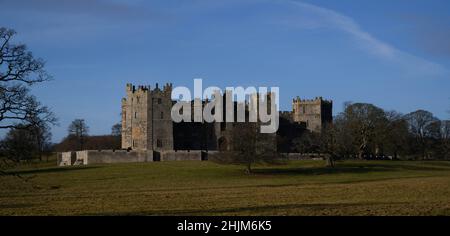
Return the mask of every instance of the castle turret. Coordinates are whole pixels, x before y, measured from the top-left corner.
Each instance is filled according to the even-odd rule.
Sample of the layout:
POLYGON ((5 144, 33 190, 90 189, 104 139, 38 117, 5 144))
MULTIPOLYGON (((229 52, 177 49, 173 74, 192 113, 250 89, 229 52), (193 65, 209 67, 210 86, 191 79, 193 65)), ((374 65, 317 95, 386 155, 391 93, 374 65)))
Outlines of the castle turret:
POLYGON ((294 122, 300 123, 304 124, 307 129, 313 132, 320 132, 324 124, 332 122, 332 100, 325 100, 321 97, 317 97, 314 99, 301 99, 298 97, 293 100, 293 118, 294 122))
POLYGON ((172 87, 167 85, 161 91, 157 84, 153 90, 148 86, 140 85, 136 88, 133 84, 127 84, 126 89, 127 97, 122 100, 122 148, 126 149, 130 148, 140 150, 162 150, 173 149, 172 122, 170 114, 172 104, 171 97, 171 93, 172 87))

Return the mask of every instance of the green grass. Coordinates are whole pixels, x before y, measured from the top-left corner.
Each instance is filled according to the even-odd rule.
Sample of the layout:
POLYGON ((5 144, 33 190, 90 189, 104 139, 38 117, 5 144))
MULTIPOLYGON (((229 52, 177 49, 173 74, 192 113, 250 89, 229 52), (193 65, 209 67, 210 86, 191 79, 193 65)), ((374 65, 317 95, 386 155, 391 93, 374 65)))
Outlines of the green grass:
POLYGON ((335 169, 325 168, 323 161, 295 161, 275 166, 256 166, 254 175, 246 175, 241 166, 221 165, 210 162, 181 161, 175 162, 140 163, 70 167, 30 166, 20 168, 10 172, 32 178, 26 183, 14 176, 0 176, 0 215, 450 215, 450 162, 366 161, 352 161, 338 162, 335 169))

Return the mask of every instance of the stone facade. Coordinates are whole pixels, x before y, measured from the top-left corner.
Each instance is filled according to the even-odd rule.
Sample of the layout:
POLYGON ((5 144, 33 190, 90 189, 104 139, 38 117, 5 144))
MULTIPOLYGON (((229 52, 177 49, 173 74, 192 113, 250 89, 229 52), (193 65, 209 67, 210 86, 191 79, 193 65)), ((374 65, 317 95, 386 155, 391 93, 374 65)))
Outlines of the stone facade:
POLYGON ((301 99, 298 97, 295 99, 293 99, 293 121, 295 122, 304 124, 307 129, 313 132, 320 132, 324 124, 332 122, 332 101, 325 100, 321 97, 317 97, 311 100, 305 99, 301 99))
MULTIPOLYGON (((127 83, 126 90, 127 97, 122 99, 122 149, 137 150, 153 150, 157 151, 172 150, 230 150, 231 136, 234 124, 226 122, 216 123, 183 122, 179 123, 172 122, 170 114, 172 106, 175 102, 171 99, 172 85, 168 83, 160 89, 157 83, 155 88, 151 90, 150 86, 135 86, 127 83)), ((313 132, 320 132, 324 124, 332 122, 332 101, 325 100, 320 97, 310 100, 297 98, 293 100, 292 112, 281 112, 280 116, 289 119, 288 125, 292 126, 292 130, 298 130, 298 124, 313 132)), ((191 100, 192 116, 194 113, 194 106, 205 106, 205 101, 195 102, 191 100)), ((224 94, 223 119, 225 120, 226 97, 224 94)), ((273 142, 276 146, 275 135, 272 136, 273 142)), ((237 103, 234 103, 235 113, 236 115, 237 103)), ((252 96, 251 99, 258 99, 258 96, 252 96)), ((267 106, 270 110, 270 101, 267 106)), ((295 136, 295 134, 290 134, 290 136, 295 136)))
MULTIPOLYGON (((156 151, 177 150, 231 150, 231 137, 234 125, 232 122, 217 122, 213 123, 201 122, 186 122, 176 123, 171 120, 171 111, 172 105, 176 102, 171 100, 172 84, 166 84, 161 90, 156 83, 156 87, 152 90, 150 86, 135 86, 127 83, 126 90, 127 97, 122 99, 122 149, 135 150, 152 150, 156 151)), ((202 107, 206 105, 205 101, 195 102, 191 100, 192 115, 194 115, 194 107, 201 105, 202 107)), ((226 97, 224 94, 223 119, 226 120, 226 97)), ((273 145, 276 146, 275 134, 271 136, 273 141, 273 145)), ((237 109, 237 102, 233 103, 236 115, 237 109)), ((257 99, 257 96, 252 96, 253 99, 257 99)), ((270 101, 267 105, 270 107, 270 101)))
POLYGON ((127 98, 122 99, 122 149, 145 150, 173 150, 173 123, 171 119, 171 113, 172 101, 171 96, 172 88, 172 84, 167 84, 161 89, 156 85, 155 89, 150 89, 150 86, 138 86, 138 88, 128 83, 126 89, 127 98))

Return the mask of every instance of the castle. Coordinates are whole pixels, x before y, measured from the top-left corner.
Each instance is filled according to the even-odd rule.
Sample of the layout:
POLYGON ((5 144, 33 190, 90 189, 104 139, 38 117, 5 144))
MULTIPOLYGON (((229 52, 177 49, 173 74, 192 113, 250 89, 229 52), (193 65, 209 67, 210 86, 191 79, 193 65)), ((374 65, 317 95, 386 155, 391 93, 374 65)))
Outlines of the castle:
MULTIPOLYGON (((172 84, 168 83, 161 88, 157 84, 153 89, 149 86, 135 86, 131 84, 126 84, 126 97, 122 99, 121 107, 122 119, 122 133, 121 142, 122 150, 88 150, 73 152, 58 153, 58 165, 69 165, 103 163, 136 162, 162 161, 169 160, 206 160, 213 152, 232 150, 232 132, 235 123, 231 122, 183 122, 177 123, 172 121, 171 114, 172 106, 177 102, 172 99, 172 84)), ((326 123, 332 122, 332 102, 318 97, 312 100, 304 100, 297 97, 292 101, 292 111, 281 111, 279 118, 279 128, 276 134, 268 135, 269 141, 278 152, 289 153, 295 151, 292 144, 294 139, 300 137, 303 132, 320 132, 326 123)), ((205 106, 207 101, 190 101, 195 106, 205 106)), ((236 110, 237 102, 233 102, 236 110)), ((223 116, 227 115, 223 111, 223 116)))
MULTIPOLYGON (((127 97, 122 99, 122 149, 143 150, 226 150, 231 148, 225 145, 229 143, 230 133, 233 127, 233 123, 222 122, 220 123, 201 123, 197 122, 183 123, 176 123, 171 120, 171 109, 175 101, 171 99, 172 88, 172 84, 167 83, 160 89, 157 83, 153 90, 148 86, 135 86, 127 83, 126 90, 127 97)), ((303 100, 298 97, 292 103, 293 108, 291 112, 285 112, 282 118, 287 116, 291 125, 298 125, 312 132, 320 132, 324 124, 332 122, 332 102, 318 97, 313 100, 303 100)))

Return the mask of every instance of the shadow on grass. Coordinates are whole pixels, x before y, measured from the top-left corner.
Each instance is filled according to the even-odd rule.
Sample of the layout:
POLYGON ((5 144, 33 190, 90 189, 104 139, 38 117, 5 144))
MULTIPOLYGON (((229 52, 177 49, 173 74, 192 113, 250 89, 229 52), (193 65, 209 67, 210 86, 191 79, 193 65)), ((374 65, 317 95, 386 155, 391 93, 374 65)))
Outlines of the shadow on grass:
POLYGON ((363 162, 359 163, 343 163, 343 166, 348 167, 359 168, 382 169, 390 170, 390 171, 394 170, 398 170, 421 171, 450 171, 450 167, 445 164, 440 165, 437 163, 413 162, 415 163, 407 162, 409 163, 402 162, 398 162, 382 163, 368 162, 367 164, 363 162))
POLYGON ((419 163, 415 164, 404 163, 398 162, 394 162, 387 164, 369 162, 367 163, 362 162, 358 163, 349 163, 341 162, 343 163, 338 163, 336 167, 332 168, 328 167, 316 167, 282 168, 272 168, 254 169, 253 173, 257 175, 317 175, 336 174, 351 173, 358 174, 378 172, 401 171, 450 171, 450 168, 443 166, 428 166, 424 164, 419 163))
POLYGON ((293 204, 273 205, 257 206, 241 207, 231 208, 209 209, 197 209, 175 210, 166 210, 148 211, 126 212, 107 212, 92 214, 95 215, 210 215, 221 214, 230 215, 243 214, 247 214, 247 212, 251 212, 254 214, 263 213, 269 211, 270 212, 274 212, 273 216, 278 211, 283 211, 297 209, 301 209, 317 211, 322 210, 336 209, 373 206, 382 205, 401 205, 407 203, 400 202, 396 203, 388 202, 369 202, 365 203, 334 203, 312 204, 293 204))
POLYGON ((450 168, 450 161, 421 161, 423 162, 419 162, 419 163, 432 166, 445 167, 446 167, 450 168))
POLYGON ((16 170, 12 170, 6 171, 7 174, 12 175, 34 174, 53 173, 66 172, 82 170, 86 170, 90 169, 101 168, 100 166, 71 166, 69 167, 58 167, 44 168, 34 169, 16 170))
POLYGON ((372 168, 362 167, 337 167, 333 168, 323 167, 311 167, 307 168, 276 168, 254 169, 252 174, 261 175, 323 175, 327 174, 348 173, 360 173, 377 172, 390 171, 387 169, 372 168))
POLYGON ((0 209, 14 209, 27 208, 35 206, 37 204, 25 204, 17 203, 13 203, 11 204, 0 204, 0 209))

